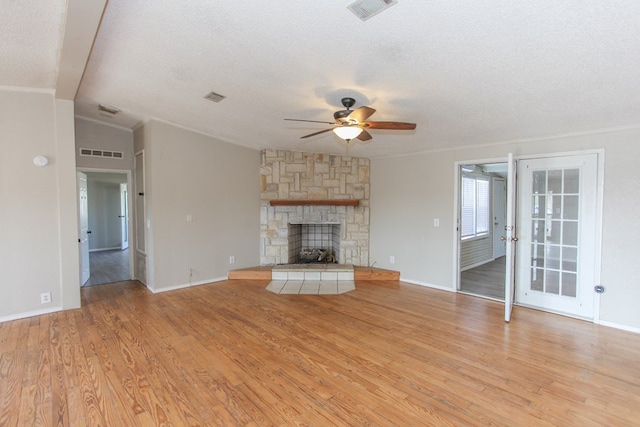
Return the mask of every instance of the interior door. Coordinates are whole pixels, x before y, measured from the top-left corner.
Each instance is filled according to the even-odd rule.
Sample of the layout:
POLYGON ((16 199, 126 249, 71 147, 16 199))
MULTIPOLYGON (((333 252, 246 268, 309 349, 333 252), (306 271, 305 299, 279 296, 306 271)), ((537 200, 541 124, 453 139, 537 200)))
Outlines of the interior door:
POLYGON ((518 256, 518 303, 542 309, 585 318, 593 318, 594 302, 593 287, 595 283, 596 259, 597 154, 582 155, 525 160, 518 163, 518 202, 519 206, 518 225, 521 243, 518 256))
POLYGON ((84 285, 89 280, 90 274, 89 242, 88 235, 88 208, 87 185, 87 175, 81 172, 77 172, 77 180, 79 204, 79 222, 80 268, 81 284, 84 285))
POLYGON ((505 321, 510 323, 515 293, 515 270, 516 244, 518 241, 516 226, 516 171, 516 164, 512 154, 513 153, 509 153, 507 163, 506 224, 504 228, 504 233, 501 237, 505 242, 506 263, 505 278, 505 321))
POLYGON ((493 258, 495 259, 506 255, 506 242, 500 238, 504 235, 504 228, 506 225, 506 191, 505 180, 500 178, 492 178, 492 204, 493 226, 493 258))
POLYGON ((121 221, 121 249, 124 250, 129 247, 129 238, 128 221, 129 223, 128 194, 127 183, 120 183, 120 213, 119 217, 121 221))

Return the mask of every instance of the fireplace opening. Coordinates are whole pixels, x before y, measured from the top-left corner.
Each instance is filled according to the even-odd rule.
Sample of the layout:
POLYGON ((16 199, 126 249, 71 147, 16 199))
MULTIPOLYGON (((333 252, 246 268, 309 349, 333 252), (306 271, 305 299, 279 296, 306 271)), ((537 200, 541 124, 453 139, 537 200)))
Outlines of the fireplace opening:
POLYGON ((289 224, 288 235, 288 264, 314 263, 339 263, 340 243, 340 224, 289 224))

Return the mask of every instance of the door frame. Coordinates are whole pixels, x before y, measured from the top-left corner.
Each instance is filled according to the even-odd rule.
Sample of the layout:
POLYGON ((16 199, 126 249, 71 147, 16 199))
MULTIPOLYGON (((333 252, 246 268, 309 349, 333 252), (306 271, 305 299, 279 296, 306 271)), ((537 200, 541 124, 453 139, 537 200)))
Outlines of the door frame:
MULTIPOLYGON (((460 292, 461 269, 460 264, 460 253, 461 249, 460 238, 460 219, 459 215, 460 203, 460 187, 461 183, 460 178, 460 167, 467 165, 476 165, 502 163, 507 163, 507 157, 501 157, 470 160, 458 161, 454 161, 454 196, 453 219, 452 224, 454 224, 453 231, 453 239, 454 243, 453 252, 454 261, 453 282, 455 285, 455 292, 460 292)), ((499 299, 482 296, 485 298, 500 301, 499 299)), ((493 220, 489 223, 493 226, 493 220)))
MULTIPOLYGON (((593 286, 600 285, 602 264, 602 231, 603 209, 605 149, 590 149, 588 150, 559 152, 519 155, 513 157, 516 163, 520 160, 537 159, 592 154, 597 154, 596 188, 595 229, 595 257, 594 278, 596 282, 593 286)), ((495 158, 454 161, 454 178, 453 235, 454 243, 453 253, 454 261, 453 282, 455 286, 455 292, 460 292, 460 249, 459 226, 459 172, 461 166, 466 165, 489 163, 507 163, 507 156, 495 158)), ((592 323, 600 324, 600 294, 594 292, 593 316, 592 323)), ((519 305, 516 300, 513 305, 519 305)), ((517 205, 517 199, 513 202, 517 205)), ((542 311, 546 310, 535 308, 542 311)), ((566 315, 564 313, 556 313, 566 315)))
POLYGON ((90 259, 89 255, 88 226, 88 202, 87 198, 88 190, 88 182, 86 174, 80 171, 76 171, 77 198, 78 200, 78 230, 80 277, 80 286, 82 287, 90 278, 90 259))
MULTIPOLYGON (((113 169, 97 168, 81 167, 77 167, 75 171, 86 173, 99 173, 122 174, 126 175, 127 179, 127 187, 130 189, 132 186, 132 170, 113 169)), ((134 270, 134 257, 133 251, 129 250, 129 257, 130 280, 135 279, 134 270)), ((128 215, 127 222, 129 237, 133 231, 132 228, 131 213, 131 209, 129 209, 127 215, 128 215)), ((132 198, 131 191, 128 191, 127 197, 128 199, 128 206, 130 207, 132 202, 132 198)), ((77 188, 77 192, 79 191, 77 188)))
POLYGON ((129 228, 130 228, 128 223, 130 219, 129 210, 129 186, 128 182, 126 183, 120 183, 120 191, 121 207, 120 211, 121 225, 121 250, 129 249, 129 228), (124 193, 125 197, 122 197, 124 193))

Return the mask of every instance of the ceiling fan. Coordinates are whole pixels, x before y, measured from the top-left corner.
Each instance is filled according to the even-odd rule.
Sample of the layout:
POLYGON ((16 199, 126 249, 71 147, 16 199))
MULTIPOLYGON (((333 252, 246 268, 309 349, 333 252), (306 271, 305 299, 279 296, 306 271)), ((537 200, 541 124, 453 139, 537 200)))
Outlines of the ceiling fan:
POLYGON ((367 129, 407 130, 414 130, 417 124, 413 123, 382 121, 366 121, 376 110, 366 106, 362 106, 354 110, 349 109, 356 103, 353 98, 346 97, 341 100, 343 106, 347 109, 337 111, 333 114, 335 122, 329 122, 312 120, 294 119, 283 119, 290 121, 296 121, 331 124, 336 126, 303 136, 300 138, 306 138, 321 134, 332 130, 336 135, 348 142, 352 139, 356 138, 362 141, 368 141, 372 138, 367 129))

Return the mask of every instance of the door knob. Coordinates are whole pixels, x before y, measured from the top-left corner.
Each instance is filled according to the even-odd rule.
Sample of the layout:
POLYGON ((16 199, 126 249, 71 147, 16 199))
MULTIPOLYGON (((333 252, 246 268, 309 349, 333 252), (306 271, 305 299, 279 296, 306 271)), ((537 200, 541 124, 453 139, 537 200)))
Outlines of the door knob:
POLYGON ((502 241, 506 241, 506 237, 505 236, 501 236, 500 239, 502 241))

